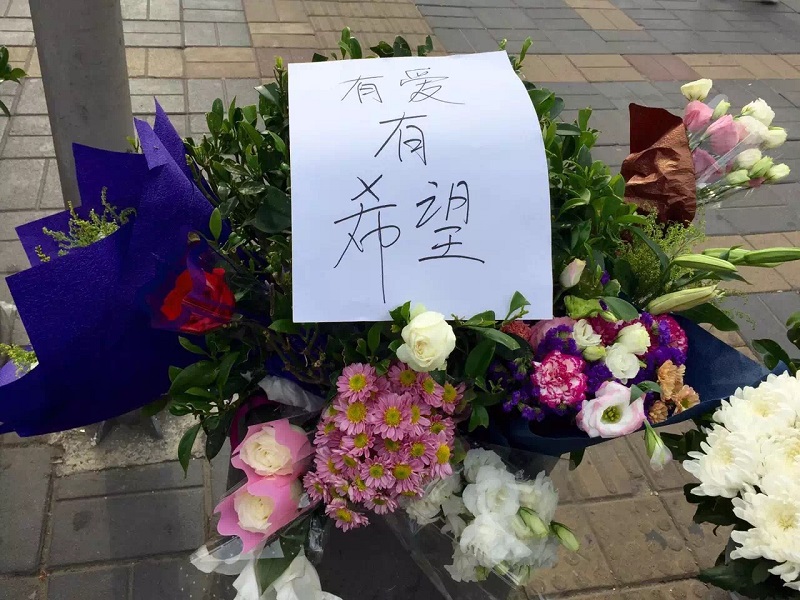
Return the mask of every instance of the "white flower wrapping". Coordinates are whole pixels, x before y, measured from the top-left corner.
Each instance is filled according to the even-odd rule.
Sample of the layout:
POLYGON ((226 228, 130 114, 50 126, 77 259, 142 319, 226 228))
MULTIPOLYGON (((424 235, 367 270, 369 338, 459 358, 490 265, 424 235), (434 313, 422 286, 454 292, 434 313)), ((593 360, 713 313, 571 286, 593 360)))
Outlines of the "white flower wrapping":
MULTIPOLYGON (((444 480, 431 485, 423 498, 409 502, 406 509, 410 517, 421 526, 442 523, 440 531, 453 539, 453 563, 444 567, 454 581, 474 582, 484 580, 493 570, 515 585, 525 584, 532 570, 554 564, 559 540, 550 527, 556 525, 553 520, 558 502, 558 494, 550 478, 543 471, 533 480, 519 480, 509 471, 501 457, 493 451, 477 448, 467 453, 461 470, 444 480)), ((436 557, 439 565, 443 559, 436 557)))
POLYGON ((732 559, 766 559, 778 563, 769 573, 781 578, 787 588, 800 589, 800 379, 785 373, 779 376, 771 375, 757 387, 738 389, 731 398, 723 403, 714 415, 715 425, 706 430, 707 438, 701 445, 701 451, 688 453, 691 459, 684 462, 684 468, 701 482, 692 492, 696 495, 731 498, 735 516, 753 526, 745 531, 732 531, 731 538, 737 545, 730 555, 732 559))

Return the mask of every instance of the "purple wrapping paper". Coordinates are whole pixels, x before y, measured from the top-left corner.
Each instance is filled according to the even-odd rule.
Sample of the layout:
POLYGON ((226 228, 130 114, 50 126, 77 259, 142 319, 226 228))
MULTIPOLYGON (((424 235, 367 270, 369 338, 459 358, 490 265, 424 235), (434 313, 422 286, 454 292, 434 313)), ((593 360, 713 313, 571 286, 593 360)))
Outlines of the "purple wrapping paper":
MULTIPOLYGON (((88 247, 71 251, 68 255, 41 264, 33 253, 32 268, 9 277, 7 282, 40 363, 33 371, 0 387, 0 432, 14 430, 23 437, 78 427, 120 415, 147 404, 165 393, 169 388, 168 366, 184 366, 193 360, 180 346, 176 333, 150 328, 150 313, 141 295, 158 273, 184 259, 189 231, 207 232, 212 206, 193 183, 185 163, 182 141, 158 104, 154 128, 142 121, 135 121, 143 155, 116 153, 75 145, 74 150, 82 204, 80 212, 100 207, 101 189, 108 188, 108 201, 119 209, 134 207, 137 215, 115 234, 88 247)), ((40 222, 19 227, 20 238, 30 257, 36 245, 46 245, 40 222)))

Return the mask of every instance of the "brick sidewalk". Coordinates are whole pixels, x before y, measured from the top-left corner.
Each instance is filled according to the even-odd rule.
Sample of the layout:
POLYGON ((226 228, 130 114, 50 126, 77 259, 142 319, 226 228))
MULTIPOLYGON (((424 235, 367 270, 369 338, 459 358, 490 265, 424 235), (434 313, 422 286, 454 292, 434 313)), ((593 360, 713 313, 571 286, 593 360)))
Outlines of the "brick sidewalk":
MULTIPOLYGON (((594 107, 593 124, 603 132, 594 156, 617 168, 627 154, 629 101, 680 111, 685 102, 677 89, 681 82, 701 76, 715 78, 715 88, 738 106, 760 96, 769 102, 791 134, 779 157, 794 169, 789 182, 729 200, 706 211, 707 246, 739 245, 750 248, 800 244, 798 196, 800 184, 800 0, 786 0, 774 6, 734 0, 423 0, 416 1, 243 0, 122 0, 133 105, 137 115, 150 116, 155 94, 183 135, 204 133, 206 112, 214 98, 254 100, 252 86, 271 76, 275 55, 291 61, 308 61, 314 51, 334 50, 343 26, 348 25, 366 46, 401 33, 414 46, 431 33, 437 51, 451 53, 496 50, 498 40, 508 39, 512 51, 529 35, 535 42, 523 70, 527 79, 549 86, 565 98, 568 118, 585 105, 594 107)), ((134 454, 135 466, 97 471, 105 450, 88 445, 88 433, 70 433, 77 445, 59 439, 0 439, 0 518, 6 526, 0 540, 7 551, 0 554, 0 600, 166 600, 211 598, 208 581, 189 566, 185 558, 206 538, 209 514, 224 485, 225 456, 211 466, 196 460, 185 480, 176 462, 160 462, 176 455, 166 444, 155 454, 140 437, 118 430, 114 444, 134 454)), ((687 477, 674 465, 660 475, 650 472, 639 438, 592 447, 579 471, 568 473, 561 464, 554 475, 562 494, 561 520, 572 524, 584 540, 578 556, 565 556, 554 570, 542 574, 529 593, 577 600, 727 598, 692 580, 698 569, 712 564, 723 543, 706 528, 694 525, 680 489, 687 477)), ((12 119, 0 118, 0 276, 28 266, 13 227, 59 209, 63 205, 29 14, 26 0, 0 0, 0 43, 10 46, 12 62, 26 67, 31 77, 20 87, 0 85, 0 98, 12 109, 12 119)), ((327 589, 349 600, 434 600, 437 593, 384 531, 371 529, 333 539, 321 573, 327 589)), ((762 336, 784 340, 782 321, 800 307, 800 264, 770 270, 749 269, 743 274, 753 285, 731 284, 730 307, 753 315, 754 322, 742 321, 742 334, 726 334, 726 341, 752 355, 747 343, 762 336)), ((5 283, 0 284, 0 300, 11 300, 5 283)))

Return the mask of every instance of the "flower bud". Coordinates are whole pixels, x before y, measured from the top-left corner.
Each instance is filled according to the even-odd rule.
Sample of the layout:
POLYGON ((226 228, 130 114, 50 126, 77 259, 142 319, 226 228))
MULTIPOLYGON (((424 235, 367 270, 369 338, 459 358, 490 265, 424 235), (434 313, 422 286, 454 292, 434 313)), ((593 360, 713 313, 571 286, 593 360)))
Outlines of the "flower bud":
POLYGON ((753 251, 748 251, 741 261, 742 264, 753 266, 772 266, 796 260, 800 260, 800 248, 788 247, 776 247, 772 248, 753 251))
POLYGON ((765 149, 772 149, 781 146, 787 140, 787 132, 784 128, 778 127, 770 127, 767 131, 762 134, 762 144, 765 149))
POLYGON ((762 157, 761 151, 757 148, 752 148, 743 151, 735 158, 734 163, 735 168, 740 169, 751 169, 762 157))
POLYGON ((743 107, 741 114, 751 116, 767 126, 771 125, 775 115, 774 111, 771 108, 763 99, 759 98, 743 107))
POLYGON ((647 307, 647 312, 653 315, 658 315, 670 312, 677 312, 689 309, 711 301, 715 299, 719 296, 716 285, 702 287, 685 289, 663 295, 651 301, 647 307))
POLYGON ((603 311, 598 299, 588 300, 574 296, 565 296, 564 301, 568 316, 573 319, 580 319, 595 316, 603 311))
POLYGON ((606 347, 599 345, 597 346, 588 347, 583 350, 583 356, 586 360, 591 362, 599 360, 606 356, 606 347))
POLYGON ((750 176, 748 171, 744 169, 740 169, 731 172, 724 178, 724 182, 729 185, 734 186, 741 186, 747 184, 750 180, 750 176))
POLYGON ((708 96, 713 84, 712 80, 708 79, 700 79, 683 85, 682 85, 680 89, 685 98, 690 101, 695 100, 703 101, 708 96))
POLYGON ((725 100, 721 100, 717 105, 714 110, 712 114, 712 120, 718 119, 727 113, 731 106, 729 102, 725 100))
POLYGON ((560 284, 566 289, 573 287, 579 283, 582 274, 586 266, 586 262, 577 258, 574 259, 565 267, 560 276, 560 284))
POLYGON ((555 521, 551 523, 551 531, 559 540, 564 547, 573 552, 577 552, 581 545, 571 530, 562 524, 555 521))
POLYGON ((663 470, 664 466, 672 460, 672 454, 663 441, 660 435, 645 421, 645 442, 648 455, 650 459, 650 466, 655 471, 659 471, 663 470))
POLYGON ((673 261, 674 264, 682 267, 713 272, 735 272, 736 268, 733 264, 726 260, 702 254, 686 254, 676 257, 673 261))
POLYGON ((518 513, 522 520, 530 531, 534 536, 542 538, 547 536, 549 532, 548 527, 535 511, 525 508, 521 508, 518 513))
POLYGON ((751 167, 749 174, 751 178, 760 178, 765 177, 770 168, 772 167, 774 162, 772 158, 768 156, 764 156, 751 167))
POLYGON ((786 177, 790 172, 790 168, 785 164, 781 163, 781 164, 771 166, 765 175, 766 181, 771 183, 777 181, 786 177))

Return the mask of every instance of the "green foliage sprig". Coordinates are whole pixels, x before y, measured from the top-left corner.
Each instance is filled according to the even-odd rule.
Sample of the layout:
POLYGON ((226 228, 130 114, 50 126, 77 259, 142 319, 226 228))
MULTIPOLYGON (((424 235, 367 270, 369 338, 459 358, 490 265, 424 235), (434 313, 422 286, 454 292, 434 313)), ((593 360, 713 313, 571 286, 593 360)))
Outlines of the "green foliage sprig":
MULTIPOLYGON (((0 46, 0 84, 6 81, 11 81, 19 84, 21 79, 26 76, 26 72, 20 68, 13 68, 9 63, 9 50, 4 46, 0 46)), ((0 100, 0 110, 8 117, 10 117, 10 112, 7 106, 0 100)))
POLYGON ((33 368, 39 362, 35 352, 31 348, 30 350, 18 345, 12 344, 0 344, 0 356, 5 356, 16 366, 19 374, 26 372, 33 368))

